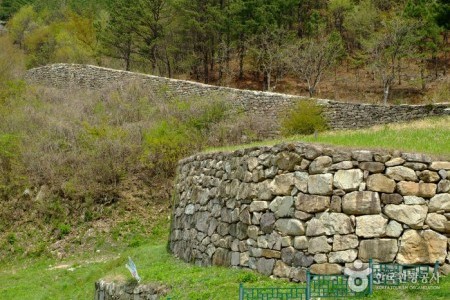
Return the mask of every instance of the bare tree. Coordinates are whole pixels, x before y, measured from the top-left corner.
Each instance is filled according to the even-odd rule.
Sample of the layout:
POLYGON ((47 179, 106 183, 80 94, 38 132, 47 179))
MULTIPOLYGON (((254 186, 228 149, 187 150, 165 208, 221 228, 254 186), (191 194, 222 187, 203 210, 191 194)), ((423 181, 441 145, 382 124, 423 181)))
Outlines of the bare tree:
POLYGON ((315 39, 302 40, 296 45, 288 50, 289 54, 288 54, 291 70, 296 76, 307 83, 310 97, 313 97, 316 91, 316 88, 327 70, 337 63, 344 53, 340 37, 336 32, 328 36, 322 36, 315 39))
POLYGON ((383 24, 385 28, 379 31, 366 45, 366 51, 368 55, 368 60, 371 61, 370 65, 374 72, 376 74, 380 77, 383 85, 383 102, 386 106, 389 96, 390 90, 395 81, 398 72, 401 72, 400 67, 402 59, 412 54, 414 50, 413 34, 415 29, 415 25, 400 18, 395 18, 385 22, 383 24))
POLYGON ((280 79, 287 73, 288 68, 284 50, 286 47, 288 38, 286 32, 282 30, 276 30, 272 31, 266 30, 249 41, 249 45, 248 47, 250 55, 256 68, 263 73, 264 78, 263 83, 263 90, 267 90, 271 91, 275 88, 278 81, 280 79))

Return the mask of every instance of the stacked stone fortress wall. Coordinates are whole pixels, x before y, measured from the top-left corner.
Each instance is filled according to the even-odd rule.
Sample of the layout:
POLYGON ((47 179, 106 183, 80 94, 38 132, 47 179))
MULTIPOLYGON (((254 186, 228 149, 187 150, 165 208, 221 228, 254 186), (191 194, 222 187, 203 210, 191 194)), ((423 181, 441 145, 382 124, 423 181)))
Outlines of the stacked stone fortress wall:
POLYGON ((441 264, 450 259, 450 161, 434 161, 426 155, 407 153, 344 149, 298 143, 240 150, 229 153, 214 153, 200 154, 184 159, 179 163, 175 197, 174 213, 170 239, 170 249, 177 256, 186 261, 205 266, 219 265, 253 269, 263 274, 303 282, 308 266, 313 273, 324 274, 342 273, 344 267, 350 265, 357 259, 367 262, 371 257, 374 261, 407 264, 433 264, 438 260, 441 264))

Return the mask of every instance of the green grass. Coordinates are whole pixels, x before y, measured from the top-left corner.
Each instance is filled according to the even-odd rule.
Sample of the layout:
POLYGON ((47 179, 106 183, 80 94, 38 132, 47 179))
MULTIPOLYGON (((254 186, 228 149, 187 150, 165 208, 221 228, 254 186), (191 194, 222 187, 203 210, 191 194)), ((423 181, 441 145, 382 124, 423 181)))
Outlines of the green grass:
MULTIPOLYGON (((183 299, 195 300, 214 299, 220 300, 237 299, 239 283, 243 282, 246 287, 279 287, 298 286, 298 284, 288 282, 284 280, 274 280, 251 271, 219 267, 198 267, 178 260, 166 251, 165 245, 144 245, 137 248, 127 250, 119 255, 114 253, 98 253, 82 256, 67 262, 61 262, 51 259, 41 259, 12 262, 0 265, 0 298, 5 300, 12 299, 94 299, 94 282, 101 278, 113 280, 126 280, 131 278, 125 265, 128 256, 132 257, 137 266, 144 283, 153 282, 165 283, 171 287, 170 297, 174 300, 183 299), (53 268, 56 264, 61 265, 65 264, 72 268, 53 268)), ((441 278, 439 289, 433 290, 403 290, 377 291, 368 299, 401 299, 405 300, 420 299, 446 299, 450 290, 450 278, 441 278)))
POLYGON ((283 139, 271 140, 246 145, 242 145, 230 147, 207 149, 208 152, 217 151, 231 151, 245 147, 269 145, 285 142, 292 142, 296 141, 300 142, 317 143, 334 145, 357 148, 367 148, 397 150, 412 152, 428 153, 433 156, 444 159, 450 159, 450 116, 445 117, 429 118, 424 120, 412 121, 407 123, 389 124, 380 126, 376 126, 368 129, 353 130, 328 131, 321 133, 316 137, 313 135, 297 135, 283 139))

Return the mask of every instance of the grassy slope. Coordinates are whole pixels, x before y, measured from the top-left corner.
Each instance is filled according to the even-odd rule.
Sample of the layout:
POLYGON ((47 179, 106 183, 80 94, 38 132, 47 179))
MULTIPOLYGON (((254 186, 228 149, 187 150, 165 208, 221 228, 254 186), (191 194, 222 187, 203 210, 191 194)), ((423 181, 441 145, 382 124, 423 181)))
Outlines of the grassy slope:
MULTIPOLYGON (((317 137, 311 136, 294 136, 280 140, 271 140, 255 143, 247 146, 272 145, 278 143, 295 141, 310 142, 360 148, 370 148, 396 150, 427 153, 439 158, 446 159, 450 159, 450 116, 433 118, 405 123, 392 124, 377 126, 367 129, 353 130, 330 131, 319 133, 317 137)), ((210 149, 207 151, 231 151, 244 147, 238 146, 210 149)))
MULTIPOLYGON (((296 284, 279 280, 275 281, 249 271, 216 267, 202 268, 187 264, 174 258, 165 251, 166 230, 159 230, 147 244, 134 248, 129 248, 120 254, 116 251, 84 254, 64 262, 46 258, 40 258, 32 260, 20 260, 0 265, 0 294, 2 299, 92 299, 94 291, 93 283, 100 278, 126 279, 130 277, 124 266, 128 256, 133 257, 145 282, 158 281, 172 286, 171 298, 176 299, 237 299, 238 283, 245 282, 246 286, 291 286, 296 284), (49 269, 50 265, 64 265, 75 267, 72 271, 66 268, 56 269, 49 269)), ((291 141, 298 140, 356 147, 397 148, 409 151, 423 152, 446 157, 450 154, 450 117, 444 117, 404 124, 388 125, 365 130, 321 133, 318 138, 302 136, 293 137, 285 140, 291 141)), ((441 278, 440 290, 409 290, 377 291, 370 299, 446 299, 450 291, 450 277, 441 278)), ((263 144, 277 143, 282 141, 270 141, 263 144)))
MULTIPOLYGON (((100 278, 121 279, 129 279, 130 275, 124 266, 129 255, 136 263, 143 282, 160 282, 171 286, 172 290, 169 295, 173 299, 214 299, 221 300, 238 298, 238 291, 239 283, 243 282, 247 287, 276 287, 299 286, 294 283, 290 283, 283 280, 274 280, 247 270, 213 267, 204 268, 191 265, 176 259, 166 252, 165 245, 148 245, 126 251, 119 255, 100 253, 85 256, 66 263, 47 259, 32 261, 24 261, 20 267, 11 263, 0 267, 0 291, 1 299, 93 299, 94 293, 94 282, 100 278), (65 264, 75 269, 61 268, 50 268, 56 264, 60 266, 65 264)), ((431 290, 406 290, 376 291, 369 299, 445 299, 450 291, 450 277, 441 277, 439 289, 431 290)))

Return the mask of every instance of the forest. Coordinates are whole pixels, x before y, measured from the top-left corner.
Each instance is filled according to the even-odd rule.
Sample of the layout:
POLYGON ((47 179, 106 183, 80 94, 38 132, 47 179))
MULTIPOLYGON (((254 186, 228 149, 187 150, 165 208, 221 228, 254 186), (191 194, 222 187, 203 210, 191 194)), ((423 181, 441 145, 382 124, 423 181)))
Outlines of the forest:
POLYGON ((55 62, 86 63, 177 78, 193 80, 211 84, 325 97, 354 99, 397 104, 404 98, 401 92, 412 94, 410 102, 441 101, 425 95, 429 86, 446 77, 449 59, 450 0, 444 0, 181 0, 103 0, 99 1, 79 0, 1 0, 0 5, 0 20, 6 21, 9 38, 1 43, 12 43, 24 52, 26 69, 55 62), (394 87, 399 87, 400 94, 392 96, 394 87))

